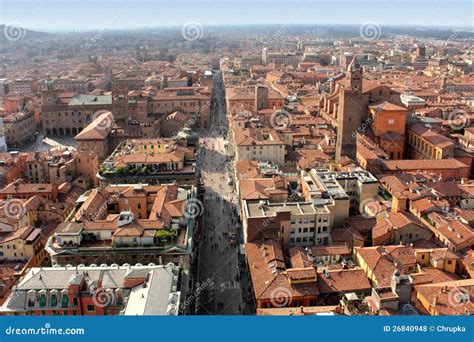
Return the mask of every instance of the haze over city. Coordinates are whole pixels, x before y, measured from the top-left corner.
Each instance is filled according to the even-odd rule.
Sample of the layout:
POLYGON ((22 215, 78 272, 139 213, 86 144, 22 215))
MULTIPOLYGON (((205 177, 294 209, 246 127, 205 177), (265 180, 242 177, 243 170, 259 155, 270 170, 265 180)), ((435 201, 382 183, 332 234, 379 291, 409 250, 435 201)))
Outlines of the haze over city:
POLYGON ((474 315, 474 39, 472 1, 384 0, 347 1, 299 0, 208 0, 0 1, 0 335, 16 335, 15 322, 1 320, 34 315, 41 329, 50 329, 56 319, 67 316, 63 326, 83 335, 87 319, 73 326, 78 316, 92 316, 96 326, 87 331, 87 340, 162 340, 226 340, 235 330, 273 342, 312 338, 349 341, 372 340, 376 333, 408 341, 408 337, 473 337, 468 322, 457 318, 474 315), (253 328, 243 316, 310 316, 317 329, 296 317, 286 321, 252 319, 253 328), (158 316, 207 316, 198 327, 183 327, 185 320, 160 321, 158 316), (374 323, 341 322, 341 316, 371 316, 374 323), (216 321, 214 316, 235 316, 235 321, 216 321), (108 324, 105 316, 121 316, 108 324), (153 316, 134 321, 128 316, 153 316), (409 325, 406 316, 416 316, 409 325))
POLYGON ((188 21, 196 21, 204 25, 295 24, 359 24, 366 21, 376 21, 382 25, 451 26, 462 26, 472 30, 473 20, 473 6, 470 0, 367 0, 356 1, 344 0, 240 0, 223 0, 219 1, 205 0, 73 0, 46 0, 42 1, 28 0, 2 0, 0 4, 0 18, 3 23, 18 21, 24 24, 27 28, 56 31, 139 28, 175 25, 181 25, 188 21))

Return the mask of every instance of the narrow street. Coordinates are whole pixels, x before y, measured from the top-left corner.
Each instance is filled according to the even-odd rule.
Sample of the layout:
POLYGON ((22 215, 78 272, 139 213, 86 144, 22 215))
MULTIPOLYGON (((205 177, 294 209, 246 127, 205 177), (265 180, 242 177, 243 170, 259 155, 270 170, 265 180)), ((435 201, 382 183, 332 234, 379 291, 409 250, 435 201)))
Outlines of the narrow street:
POLYGON ((221 76, 216 72, 214 84, 213 99, 213 122, 210 132, 202 132, 200 138, 200 149, 198 159, 198 165, 205 191, 204 196, 204 203, 203 238, 200 242, 198 257, 198 284, 208 283, 201 296, 195 313, 205 315, 236 315, 248 313, 250 306, 244 305, 243 294, 247 297, 248 279, 244 260, 239 254, 241 240, 240 223, 236 204, 237 200, 232 170, 233 166, 232 160, 227 150, 227 124, 224 99, 224 91, 221 76))

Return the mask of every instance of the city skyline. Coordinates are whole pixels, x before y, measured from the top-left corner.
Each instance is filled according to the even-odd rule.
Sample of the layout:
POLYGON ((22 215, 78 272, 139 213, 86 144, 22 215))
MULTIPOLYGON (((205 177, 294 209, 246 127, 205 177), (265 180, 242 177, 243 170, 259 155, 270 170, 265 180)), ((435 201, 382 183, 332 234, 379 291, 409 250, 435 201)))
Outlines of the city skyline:
MULTIPOLYGON (((358 330, 341 341, 359 340, 357 331, 422 334, 434 342, 435 334, 460 333, 472 335, 465 322, 447 326, 457 316, 474 315, 474 30, 472 29, 472 3, 466 0, 0 0, 0 316, 36 316, 36 319, 53 319, 60 316, 372 316, 376 326, 358 330), (402 325, 381 324, 377 317, 416 316, 402 325), (443 322, 439 317, 432 324, 424 316, 452 316, 443 322)), ((296 325, 274 327, 283 335, 287 330, 301 331, 296 325)), ((255 338, 277 342, 261 328, 255 338)), ((150 323, 143 330, 164 337, 150 323)), ((83 324, 73 325, 78 334, 86 333, 83 324)), ((203 332, 224 341, 227 335, 203 332)), ((172 340, 183 340, 179 329, 172 340)), ((333 328, 336 335, 349 329, 333 328)))
POLYGON ((208 0, 191 1, 187 0, 170 1, 166 0, 151 1, 147 0, 126 1, 122 0, 82 1, 70 1, 50 0, 39 3, 31 0, 22 0, 18 1, 4 0, 0 3, 1 13, 1 24, 20 23, 26 28, 43 31, 83 31, 103 29, 116 30, 180 26, 190 21, 212 26, 247 25, 307 24, 324 25, 359 25, 368 21, 374 21, 380 25, 430 27, 461 27, 465 30, 472 29, 473 11, 472 2, 464 0, 447 1, 443 0, 437 1, 419 0, 415 1, 401 0, 394 1, 382 0, 349 1, 345 0, 328 1, 324 0, 301 0, 295 1, 277 0, 237 1, 229 0, 216 3, 208 0), (436 16, 442 12, 445 16, 442 21, 436 16), (30 10, 25 12, 26 4, 30 10))

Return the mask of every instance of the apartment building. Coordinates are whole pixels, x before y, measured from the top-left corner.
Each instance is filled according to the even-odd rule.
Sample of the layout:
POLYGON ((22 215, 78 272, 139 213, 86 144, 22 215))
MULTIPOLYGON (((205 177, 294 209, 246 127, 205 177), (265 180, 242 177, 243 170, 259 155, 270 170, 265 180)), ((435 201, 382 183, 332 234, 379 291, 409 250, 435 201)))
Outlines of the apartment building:
POLYGON ((176 182, 183 185, 196 185, 197 181, 195 163, 196 156, 194 146, 187 146, 187 141, 177 142, 169 138, 158 138, 156 139, 130 139, 122 142, 108 158, 103 163, 100 168, 97 178, 101 184, 132 183, 140 181, 144 183, 155 184, 171 183, 176 182))
POLYGON ((10 113, 2 117, 3 123, 3 131, 7 145, 10 146, 19 146, 30 140, 31 140, 35 137, 35 133, 37 129, 36 126, 34 114, 33 112, 18 112, 14 113, 10 113))
POLYGON ((372 230, 372 241, 373 245, 386 245, 407 244, 414 243, 418 241, 422 243, 430 240, 432 236, 431 231, 426 227, 414 216, 409 213, 388 212, 387 217, 379 220, 372 230))
POLYGON ((363 296, 370 294, 370 284, 365 274, 360 268, 342 269, 333 264, 334 269, 322 271, 318 267, 318 258, 313 256, 313 252, 317 253, 317 247, 296 250, 292 248, 288 256, 280 241, 268 239, 263 241, 250 242, 245 244, 246 253, 252 285, 252 290, 257 309, 257 314, 309 314, 313 312, 339 312, 336 307, 344 296, 351 293, 363 296))
POLYGON ((45 152, 32 152, 25 155, 23 174, 26 181, 33 183, 54 183, 59 184, 65 182, 75 183, 79 186, 84 187, 93 186, 96 182, 95 177, 99 169, 98 161, 98 157, 93 151, 85 152, 77 152, 76 150, 62 149, 58 149, 45 152))
POLYGON ((167 115, 176 111, 179 110, 185 113, 196 117, 196 121, 200 127, 206 129, 210 127, 210 94, 208 94, 201 89, 196 89, 192 87, 184 87, 180 88, 169 88, 163 91, 157 92, 152 98, 148 99, 148 103, 149 113, 167 115))
POLYGON ((52 263, 56 265, 102 263, 152 263, 160 264, 172 262, 188 270, 191 256, 193 232, 199 213, 195 215, 188 213, 188 203, 195 203, 195 189, 179 188, 176 184, 160 185, 151 185, 133 184, 102 187, 88 191, 81 196, 75 211, 70 215, 69 219, 58 226, 53 238, 49 239, 45 249, 51 256, 52 263))
POLYGON ((102 265, 98 266, 94 264, 89 266, 43 267, 30 269, 20 281, 0 308, 0 315, 82 315, 86 316, 115 315, 150 315, 175 316, 179 314, 179 308, 182 298, 179 289, 179 268, 173 264, 163 265, 150 264, 146 266, 140 265, 102 265))
POLYGON ((370 172, 360 169, 344 172, 334 172, 322 169, 312 169, 308 172, 303 172, 301 179, 301 186, 304 197, 306 201, 316 203, 327 200, 328 198, 332 200, 334 204, 330 207, 332 222, 334 227, 342 227, 346 218, 352 213, 358 213, 362 204, 369 200, 377 198, 378 192, 378 181, 370 172))
POLYGON ((12 198, 23 199, 28 199, 36 195, 40 195, 50 200, 56 201, 58 194, 58 184, 29 183, 23 183, 19 181, 14 182, 9 184, 0 190, 0 199, 8 199, 12 198))
POLYGON ((22 95, 23 94, 29 94, 35 92, 36 85, 36 81, 34 79, 30 78, 25 78, 21 79, 16 79, 11 82, 10 81, 9 87, 10 85, 10 92, 14 92, 22 95))
POLYGON ((409 153, 411 159, 444 159, 453 158, 455 145, 452 140, 441 134, 420 123, 410 125, 407 129, 409 153))
POLYGON ((285 164, 285 155, 286 153, 284 141, 276 130, 268 128, 236 128, 234 132, 235 158, 236 162, 243 160, 255 160, 274 163, 280 166, 285 164))
POLYGON ((39 91, 43 91, 47 90, 52 87, 59 90, 66 92, 73 92, 85 94, 89 91, 90 83, 89 78, 85 77, 78 77, 74 78, 64 77, 59 78, 46 80, 45 80, 38 85, 39 91))
POLYGON ((284 53, 273 51, 269 51, 266 47, 262 49, 262 64, 265 65, 271 64, 273 63, 279 65, 292 65, 296 67, 302 58, 296 54, 292 53, 284 53))
POLYGON ((235 113, 244 109, 255 111, 265 109, 275 109, 282 108, 285 102, 285 98, 280 94, 271 88, 265 85, 260 84, 253 86, 226 86, 226 108, 229 113, 235 113))
POLYGON ((19 260, 26 261, 38 254, 42 248, 41 241, 41 229, 30 226, 26 226, 0 236, 0 260, 17 261, 19 260))
POLYGON ((242 216, 244 239, 245 242, 258 240, 265 236, 273 236, 281 239, 284 245, 292 245, 307 246, 329 244, 332 225, 331 218, 331 213, 328 206, 333 204, 331 199, 324 203, 315 204, 308 202, 294 202, 272 203, 268 201, 249 200, 242 203, 242 216))

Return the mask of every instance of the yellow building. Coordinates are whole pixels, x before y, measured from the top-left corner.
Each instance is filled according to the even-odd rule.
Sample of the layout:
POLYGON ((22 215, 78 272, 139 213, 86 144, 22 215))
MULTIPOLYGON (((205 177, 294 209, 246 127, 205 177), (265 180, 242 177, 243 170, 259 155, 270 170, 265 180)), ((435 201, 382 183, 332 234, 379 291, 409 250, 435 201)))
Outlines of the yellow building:
POLYGON ((456 266, 459 258, 456 254, 452 252, 447 248, 432 248, 430 249, 416 249, 415 252, 417 263, 425 267, 432 267, 452 273, 456 273, 456 266))
POLYGON ((41 229, 29 226, 24 227, 9 233, 0 241, 0 260, 14 261, 21 260, 28 260, 36 255, 40 251, 41 229))
POLYGON ((138 154, 159 154, 168 153, 173 151, 175 147, 175 143, 170 139, 137 139, 133 141, 135 145, 134 146, 133 153, 138 154))

